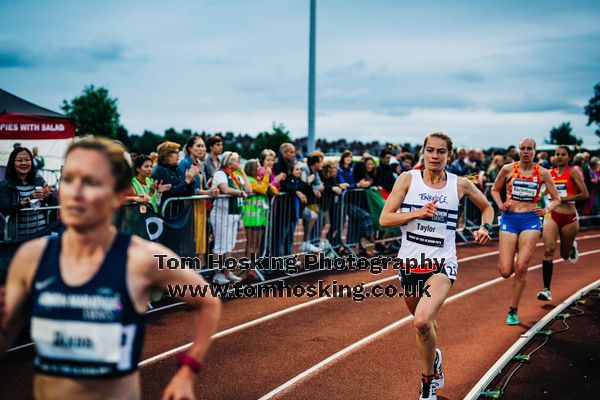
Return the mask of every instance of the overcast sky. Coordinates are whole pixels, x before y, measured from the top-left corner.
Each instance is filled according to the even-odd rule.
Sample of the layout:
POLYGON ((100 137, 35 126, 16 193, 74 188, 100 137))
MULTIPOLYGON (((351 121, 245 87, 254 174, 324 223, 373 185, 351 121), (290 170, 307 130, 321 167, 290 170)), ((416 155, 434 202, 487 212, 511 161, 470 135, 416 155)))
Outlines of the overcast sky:
MULTIPOLYGON (((542 141, 552 127, 570 120, 575 134, 591 145, 597 143, 593 127, 587 127, 583 107, 593 94, 593 86, 600 81, 600 1, 481 1, 317 0, 317 137, 419 143, 425 132, 447 131, 460 146, 505 146, 528 134, 542 141)), ((87 85, 105 86, 118 101, 122 124, 131 132, 140 133, 145 129, 161 133, 167 128, 255 133, 270 129, 273 122, 284 123, 296 138, 307 134, 309 0, 120 1, 52 1, 0 0, 0 88, 57 111, 63 99, 73 99, 87 85)))

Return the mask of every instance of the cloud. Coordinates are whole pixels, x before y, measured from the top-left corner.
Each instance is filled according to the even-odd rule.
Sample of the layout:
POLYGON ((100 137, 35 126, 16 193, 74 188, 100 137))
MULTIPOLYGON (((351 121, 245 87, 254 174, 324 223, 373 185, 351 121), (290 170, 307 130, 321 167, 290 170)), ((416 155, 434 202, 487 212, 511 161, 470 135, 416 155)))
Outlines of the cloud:
POLYGON ((0 49, 0 68, 30 68, 35 65, 34 61, 25 54, 16 51, 0 49))
POLYGON ((0 68, 22 68, 26 69, 34 67, 36 64, 36 58, 28 48, 21 43, 15 42, 8 40, 1 40, 0 36, 0 68))
POLYGON ((460 71, 454 74, 454 78, 459 81, 469 83, 476 83, 484 81, 484 79, 483 74, 480 73, 476 71, 472 71, 466 70, 464 71, 460 71))
POLYGON ((367 70, 367 65, 365 61, 360 60, 348 65, 338 66, 330 68, 324 71, 322 75, 325 77, 339 77, 341 76, 348 77, 360 75, 367 70))
POLYGON ((104 42, 92 41, 84 45, 56 48, 58 49, 49 49, 45 54, 48 64, 60 69, 84 71, 95 71, 104 66, 118 64, 128 61, 127 57, 128 49, 125 45, 115 42, 104 42))
POLYGON ((521 101, 512 101, 504 103, 501 102, 493 105, 493 111, 500 113, 514 113, 543 112, 560 111, 568 113, 582 113, 583 111, 582 107, 576 104, 571 103, 567 101, 561 101, 557 99, 547 98, 549 99, 525 99, 521 101))
POLYGON ((87 56, 91 61, 110 62, 116 62, 123 61, 126 47, 121 44, 115 43, 102 43, 97 45, 90 49, 84 49, 84 53, 87 52, 87 56))

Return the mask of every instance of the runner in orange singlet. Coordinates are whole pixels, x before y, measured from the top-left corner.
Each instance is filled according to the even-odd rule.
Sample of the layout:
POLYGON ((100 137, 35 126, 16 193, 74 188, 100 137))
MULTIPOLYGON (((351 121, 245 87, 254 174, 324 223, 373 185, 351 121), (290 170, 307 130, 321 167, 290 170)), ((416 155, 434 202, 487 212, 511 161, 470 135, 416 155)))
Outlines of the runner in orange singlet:
POLYGON ((560 205, 560 198, 548 170, 534 163, 535 149, 535 141, 530 138, 523 138, 519 144, 519 151, 520 161, 508 164, 503 167, 497 177, 492 188, 492 196, 498 207, 502 211, 499 238, 499 271, 502 277, 508 278, 514 273, 512 296, 512 304, 508 311, 507 324, 512 325, 520 324, 516 313, 526 281, 526 276, 541 228, 540 217, 551 212, 560 205), (542 183, 545 183, 552 200, 547 208, 540 208, 537 204, 542 183), (503 203, 500 192, 505 183, 507 187, 507 200, 503 203), (515 262, 515 256, 518 247, 518 254, 515 262))

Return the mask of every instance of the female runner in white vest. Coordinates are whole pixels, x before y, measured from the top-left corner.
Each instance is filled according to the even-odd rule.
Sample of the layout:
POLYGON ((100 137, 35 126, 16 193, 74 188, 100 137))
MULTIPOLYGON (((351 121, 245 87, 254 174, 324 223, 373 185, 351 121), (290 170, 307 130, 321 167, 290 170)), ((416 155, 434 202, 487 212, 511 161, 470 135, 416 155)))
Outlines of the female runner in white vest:
MULTIPOLYGON (((160 269, 154 255, 166 254, 168 258, 179 257, 164 246, 118 232, 112 224, 113 214, 124 202, 128 192, 131 173, 122 149, 108 139, 89 139, 80 140, 68 149, 62 174, 59 195, 62 221, 66 229, 58 238, 33 239, 21 246, 12 260, 5 289, 0 287, 0 357, 5 353, 31 313, 31 333, 36 346, 35 375, 33 389, 35 399, 137 399, 141 397, 140 374, 137 369, 143 340, 145 313, 151 292, 157 287, 164 288, 171 284, 188 285, 206 285, 205 281, 192 270, 160 269)), ((195 376, 217 326, 221 307, 219 299, 209 294, 205 297, 184 297, 185 301, 199 308, 196 320, 190 319, 190 330, 193 334, 194 344, 186 354, 181 353, 178 358, 182 366, 176 373, 162 395, 164 400, 194 399, 195 376)))
POLYGON ((402 173, 397 180, 380 216, 380 224, 384 227, 402 226, 402 245, 398 255, 406 267, 400 269, 401 283, 406 294, 410 293, 413 297, 405 297, 405 301, 414 318, 417 344, 423 365, 420 396, 421 400, 436 400, 436 390, 444 386, 444 377, 441 366, 441 351, 436 348, 437 333, 436 316, 446 298, 457 275, 458 266, 456 257, 455 234, 459 202, 463 196, 467 196, 482 212, 482 225, 474 234, 477 243, 484 244, 490 241, 489 232, 494 215, 493 210, 486 198, 468 179, 446 172, 445 168, 453 145, 450 137, 443 133, 431 133, 425 137, 423 149, 424 163, 424 170, 414 170, 402 173), (421 260, 422 257, 434 261, 423 265, 409 264, 411 268, 406 268, 411 259, 421 260))

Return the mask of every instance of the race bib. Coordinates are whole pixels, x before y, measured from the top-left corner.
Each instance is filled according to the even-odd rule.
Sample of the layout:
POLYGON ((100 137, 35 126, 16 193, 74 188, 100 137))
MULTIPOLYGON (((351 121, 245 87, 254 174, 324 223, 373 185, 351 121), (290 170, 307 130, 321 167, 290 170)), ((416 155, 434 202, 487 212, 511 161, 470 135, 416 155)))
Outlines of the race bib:
POLYGON ((452 280, 455 280, 457 275, 457 267, 455 264, 449 263, 445 263, 443 267, 446 275, 452 280))
POLYGON ((560 197, 567 197, 568 194, 567 193, 566 183, 562 182, 556 182, 555 184, 558 191, 560 197))
POLYGON ((537 193, 537 189, 538 185, 537 182, 527 181, 516 179, 513 182, 511 195, 512 199, 519 201, 528 202, 534 202, 537 193))
POLYGON ((413 220, 407 223, 407 240, 419 244, 434 247, 443 247, 446 234, 446 229, 448 215, 447 211, 438 210, 438 211, 431 219, 419 219, 413 220))
POLYGON ((123 343, 123 326, 118 323, 96 323, 61 320, 56 320, 34 317, 31 324, 31 334, 36 346, 39 355, 46 358, 58 360, 65 359, 84 362, 93 362, 113 364, 118 364, 121 360, 121 347, 123 343))

